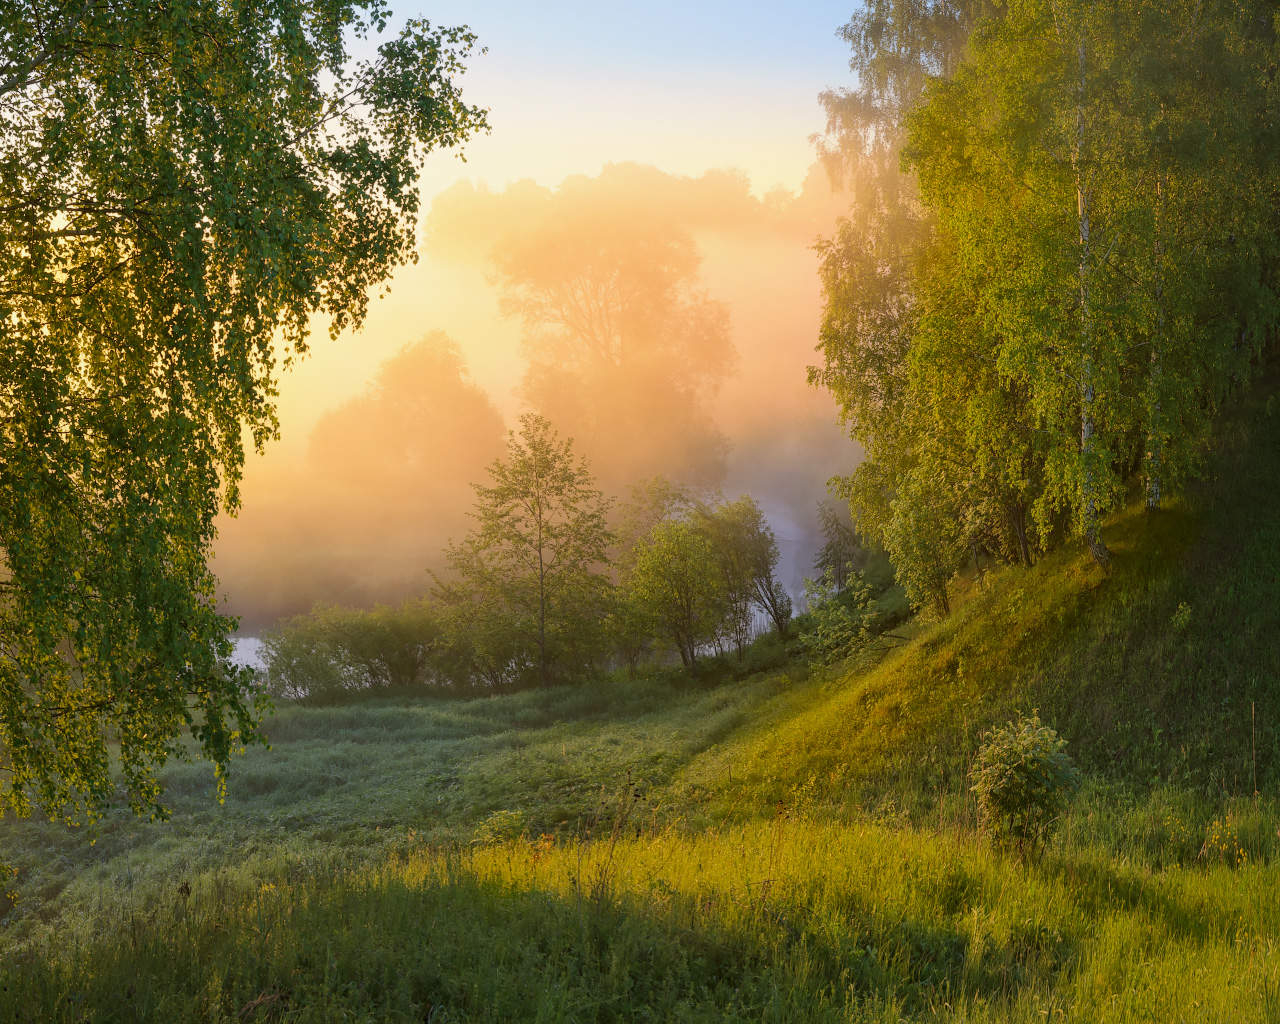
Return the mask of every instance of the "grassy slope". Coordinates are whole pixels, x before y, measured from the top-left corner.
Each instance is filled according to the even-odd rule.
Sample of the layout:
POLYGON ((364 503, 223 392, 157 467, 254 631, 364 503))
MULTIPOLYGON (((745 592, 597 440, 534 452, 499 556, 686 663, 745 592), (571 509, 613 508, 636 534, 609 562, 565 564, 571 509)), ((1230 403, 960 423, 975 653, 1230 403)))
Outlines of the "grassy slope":
POLYGON ((785 800, 798 789, 873 805, 886 796, 924 815, 964 790, 963 775, 983 727, 1035 707, 1070 740, 1072 752, 1095 779, 1140 796, 1170 786, 1217 798, 1253 794, 1255 771, 1259 790, 1273 793, 1280 784, 1280 510, 1275 503, 1275 481, 1280 480, 1280 415, 1260 409, 1231 427, 1212 480, 1196 497, 1196 512, 1181 503, 1151 516, 1133 507, 1110 522, 1105 536, 1114 553, 1114 570, 1104 575, 1086 554, 1074 549, 1057 552, 1030 571, 1008 570, 968 582, 951 618, 919 627, 914 640, 870 670, 849 676, 801 713, 710 751, 694 769, 707 781, 735 766, 734 773, 758 800, 785 800))
POLYGON ((1105 577, 1076 551, 1060 552, 1029 572, 1005 571, 968 584, 950 620, 914 626, 914 639, 878 662, 807 680, 775 673, 705 691, 653 681, 463 702, 283 711, 272 724, 273 751, 253 751, 238 768, 226 806, 215 806, 204 769, 179 765, 168 774, 175 819, 157 827, 110 816, 93 848, 47 824, 7 824, 0 853, 21 867, 23 894, 5 934, 21 944, 0 971, 0 1007, 41 1007, 37 1017, 115 1019, 431 1019, 1267 1020, 1280 1018, 1280 922, 1274 800, 1251 800, 1254 769, 1264 795, 1280 784, 1280 512, 1271 501, 1280 470, 1280 417, 1257 410, 1231 432, 1213 482, 1195 504, 1149 517, 1130 510, 1108 525, 1117 566, 1105 577), (1036 866, 994 856, 975 838, 962 773, 984 725, 1035 706, 1068 737, 1091 779, 1054 850, 1036 866), (509 828, 532 838, 466 848, 476 831, 485 836, 509 828), (569 840, 595 825, 595 843, 569 840))
POLYGON ((663 681, 624 682, 465 701, 425 701, 410 705, 375 702, 336 708, 285 707, 266 725, 271 749, 251 748, 234 766, 225 803, 218 806, 209 766, 197 763, 175 764, 164 772, 165 798, 173 816, 163 824, 137 821, 123 807, 78 833, 46 821, 5 822, 0 832, 0 859, 17 867, 19 900, 9 913, 7 935, 12 942, 87 906, 100 904, 114 892, 171 888, 200 873, 257 858, 267 863, 287 855, 343 864, 419 842, 466 843, 494 812, 507 812, 520 829, 578 834, 589 829, 606 801, 626 782, 656 793, 665 790, 680 767, 780 699, 791 687, 784 673, 716 689, 681 689, 663 681))

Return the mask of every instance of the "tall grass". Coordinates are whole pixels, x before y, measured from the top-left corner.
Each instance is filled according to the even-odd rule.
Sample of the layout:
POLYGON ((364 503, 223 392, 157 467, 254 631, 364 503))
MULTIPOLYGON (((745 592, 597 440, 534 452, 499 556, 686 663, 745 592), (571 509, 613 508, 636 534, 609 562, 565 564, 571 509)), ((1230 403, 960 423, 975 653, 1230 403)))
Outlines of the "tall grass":
POLYGON ((192 888, 141 904, 118 898, 5 965, 0 980, 10 1005, 39 1020, 734 1021, 1270 1021, 1280 1012, 1280 912, 1276 867, 1138 869, 1096 853, 1059 851, 1032 865, 1001 857, 968 838, 860 823, 850 826, 781 818, 693 834, 647 830, 585 844, 532 839, 470 849, 414 849, 358 869, 291 858, 204 875, 192 888))
POLYGON ((201 766, 177 764, 164 775, 173 819, 146 825, 120 810, 78 835, 44 822, 0 822, 0 859, 19 866, 19 898, 0 922, 0 1020, 837 1021, 1280 1021, 1280 801, 1280 506, 1280 419, 1259 406, 1228 426, 1216 473, 1203 492, 1152 517, 1131 507, 1106 524, 1115 567, 1104 576, 1082 551, 1060 550, 1031 570, 1009 569, 960 583, 951 618, 896 628, 910 640, 813 673, 762 648, 764 671, 745 676, 730 664, 697 681, 658 677, 487 698, 282 709, 268 725, 272 749, 252 751, 236 765, 223 806, 201 766), (1032 708, 1067 737, 1087 780, 1043 860, 1023 862, 994 853, 978 834, 966 772, 984 728, 1032 708))

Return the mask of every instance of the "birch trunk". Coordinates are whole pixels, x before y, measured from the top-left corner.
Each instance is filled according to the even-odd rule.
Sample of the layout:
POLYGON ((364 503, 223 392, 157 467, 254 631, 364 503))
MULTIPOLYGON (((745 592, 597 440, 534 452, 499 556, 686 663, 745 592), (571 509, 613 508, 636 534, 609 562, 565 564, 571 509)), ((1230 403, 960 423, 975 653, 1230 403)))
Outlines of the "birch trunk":
POLYGON ((1096 456, 1095 421, 1096 391, 1096 360, 1093 316, 1090 291, 1092 266, 1091 203, 1090 185, 1085 172, 1083 157, 1085 133, 1086 57, 1085 44, 1082 40, 1079 46, 1079 80, 1077 92, 1076 143, 1073 162, 1076 189, 1079 245, 1078 271, 1081 339, 1080 392, 1081 419, 1080 440, 1082 531, 1094 559, 1104 567, 1110 562, 1110 554, 1100 536, 1098 487, 1094 465, 1096 456))
POLYGON ((1162 394, 1162 372, 1161 355, 1165 340, 1167 317, 1166 318, 1163 267, 1163 194, 1161 177, 1157 175, 1154 220, 1154 242, 1153 253, 1155 283, 1156 323, 1151 345, 1148 388, 1150 396, 1149 418, 1146 453, 1146 508, 1152 510, 1159 508, 1162 498, 1163 449, 1161 392, 1162 394))

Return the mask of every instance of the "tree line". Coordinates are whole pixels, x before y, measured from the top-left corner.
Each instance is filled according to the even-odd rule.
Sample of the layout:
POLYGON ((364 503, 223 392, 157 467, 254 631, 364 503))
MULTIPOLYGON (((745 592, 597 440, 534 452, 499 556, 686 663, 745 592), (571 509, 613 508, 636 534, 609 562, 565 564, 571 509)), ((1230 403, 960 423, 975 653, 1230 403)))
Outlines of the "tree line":
POLYGON ((434 576, 430 594, 397 607, 365 611, 325 608, 286 621, 264 637, 265 657, 274 690, 283 697, 331 695, 354 690, 435 687, 494 690, 564 683, 611 664, 634 672, 643 661, 678 655, 682 667, 695 672, 704 653, 744 653, 762 619, 780 640, 789 637, 793 610, 790 596, 777 578, 779 548, 763 511, 750 496, 731 501, 695 494, 660 477, 634 487, 628 502, 615 503, 596 486, 588 464, 543 416, 528 414, 509 436, 506 456, 490 464, 487 482, 475 485, 472 531, 446 548, 447 571, 434 576))
POLYGON ((1104 567, 1110 560, 1102 523, 1136 488, 1152 510, 1186 487, 1202 469, 1218 413, 1261 375, 1274 350, 1277 304, 1277 25, 1271 5, 1247 0, 1179 0, 1157 7, 1139 0, 1025 0, 1003 4, 978 0, 874 0, 845 28, 859 85, 827 96, 829 161, 855 194, 850 214, 821 248, 825 309, 814 381, 829 388, 868 459, 839 483, 861 529, 888 549, 914 602, 948 610, 947 584, 964 559, 979 553, 1026 566, 1053 545, 1078 537, 1104 567))

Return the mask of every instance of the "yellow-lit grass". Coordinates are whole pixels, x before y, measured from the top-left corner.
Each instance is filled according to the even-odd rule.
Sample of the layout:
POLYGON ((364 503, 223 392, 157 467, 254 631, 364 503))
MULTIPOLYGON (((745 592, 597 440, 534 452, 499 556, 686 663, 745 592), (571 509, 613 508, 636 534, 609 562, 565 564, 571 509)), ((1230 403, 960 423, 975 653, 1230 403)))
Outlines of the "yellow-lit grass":
POLYGON ((999 1021, 1273 1021, 1280 1010, 1280 906, 1274 898, 1280 872, 1274 867, 1138 870, 1096 853, 1055 854, 1028 866, 963 838, 863 824, 847 827, 800 819, 778 819, 690 835, 667 831, 577 843, 532 840, 447 852, 426 848, 349 871, 290 861, 267 867, 270 880, 229 872, 202 878, 191 893, 141 911, 117 905, 112 929, 73 930, 0 978, 6 996, 35 1019, 531 1020, 999 1021))

